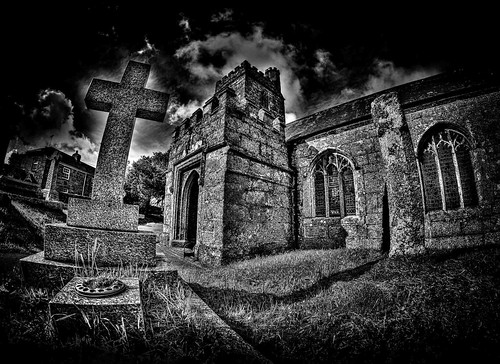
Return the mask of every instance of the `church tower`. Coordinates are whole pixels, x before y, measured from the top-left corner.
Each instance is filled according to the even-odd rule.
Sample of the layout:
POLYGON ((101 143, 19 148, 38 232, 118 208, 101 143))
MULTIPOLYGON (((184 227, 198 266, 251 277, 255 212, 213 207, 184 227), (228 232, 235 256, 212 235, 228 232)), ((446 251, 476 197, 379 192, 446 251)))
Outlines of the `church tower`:
POLYGON ((173 246, 189 246, 194 248, 196 256, 203 264, 218 265, 261 254, 268 254, 288 248, 292 242, 292 216, 291 195, 292 175, 288 165, 287 151, 284 132, 285 120, 284 100, 280 88, 280 72, 272 66, 263 73, 245 61, 216 83, 215 94, 204 106, 178 126, 174 132, 167 175, 164 220, 164 241, 173 246))

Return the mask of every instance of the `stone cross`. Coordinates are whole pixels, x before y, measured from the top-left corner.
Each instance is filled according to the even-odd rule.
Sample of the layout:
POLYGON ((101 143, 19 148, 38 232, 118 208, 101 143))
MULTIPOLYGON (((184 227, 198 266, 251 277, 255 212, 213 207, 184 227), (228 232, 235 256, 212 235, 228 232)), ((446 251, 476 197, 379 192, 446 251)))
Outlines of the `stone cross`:
POLYGON ((120 83, 97 79, 93 79, 85 98, 86 105, 90 109, 109 112, 99 152, 93 185, 92 199, 96 200, 122 203, 123 191, 127 163, 136 117, 162 122, 166 113, 169 95, 164 93, 145 88, 150 72, 150 65, 133 61, 129 61, 120 83))

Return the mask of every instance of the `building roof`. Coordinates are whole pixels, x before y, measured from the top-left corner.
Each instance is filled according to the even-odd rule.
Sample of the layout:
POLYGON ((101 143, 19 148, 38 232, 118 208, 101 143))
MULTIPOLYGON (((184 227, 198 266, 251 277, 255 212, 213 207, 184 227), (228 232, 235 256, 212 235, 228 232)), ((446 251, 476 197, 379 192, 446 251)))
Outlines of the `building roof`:
POLYGON ((395 87, 328 108, 297 120, 286 125, 285 134, 288 143, 297 142, 306 138, 341 127, 366 121, 371 119, 371 104, 374 99, 383 94, 391 92, 397 92, 403 109, 420 106, 450 99, 463 97, 468 95, 485 93, 499 90, 500 84, 499 72, 490 70, 482 71, 475 71, 458 70, 450 72, 443 73, 395 87))
POLYGON ((81 161, 78 161, 72 156, 53 147, 48 147, 33 149, 29 150, 22 154, 29 155, 44 155, 50 158, 56 157, 56 155, 60 158, 60 162, 81 170, 91 174, 95 174, 95 168, 81 161))

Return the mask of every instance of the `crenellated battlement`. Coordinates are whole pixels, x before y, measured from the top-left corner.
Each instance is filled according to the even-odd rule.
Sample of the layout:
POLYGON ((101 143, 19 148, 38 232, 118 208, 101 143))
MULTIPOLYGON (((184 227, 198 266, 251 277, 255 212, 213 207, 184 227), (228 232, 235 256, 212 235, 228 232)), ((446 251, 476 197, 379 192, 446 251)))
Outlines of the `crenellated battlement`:
POLYGON ((220 80, 216 82, 216 87, 215 94, 227 87, 239 77, 246 73, 253 77, 270 89, 280 93, 280 85, 279 70, 275 67, 270 67, 266 69, 265 73, 259 70, 254 66, 250 64, 246 59, 239 65, 220 80))
POLYGON ((194 125, 202 120, 203 116, 203 112, 201 108, 198 108, 197 110, 192 113, 189 117, 184 119, 180 124, 175 127, 173 135, 175 141, 175 139, 189 131, 194 125))

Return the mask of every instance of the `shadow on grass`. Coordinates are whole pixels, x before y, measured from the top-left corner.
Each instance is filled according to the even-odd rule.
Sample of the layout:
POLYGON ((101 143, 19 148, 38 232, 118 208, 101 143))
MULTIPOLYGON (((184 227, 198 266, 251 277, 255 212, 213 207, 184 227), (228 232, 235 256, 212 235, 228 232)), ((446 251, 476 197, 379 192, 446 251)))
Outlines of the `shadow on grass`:
POLYGON ((276 304, 291 304, 305 300, 315 296, 332 285, 337 282, 346 282, 354 280, 370 270, 378 262, 386 258, 386 254, 381 256, 369 262, 363 264, 354 268, 344 270, 321 278, 312 285, 308 287, 294 291, 286 295, 280 296, 270 293, 255 293, 236 289, 212 287, 206 287, 196 283, 189 284, 195 292, 207 302, 211 307, 218 307, 217 301, 222 297, 228 297, 235 302, 244 302, 249 305, 256 311, 262 311, 267 309, 276 304))

